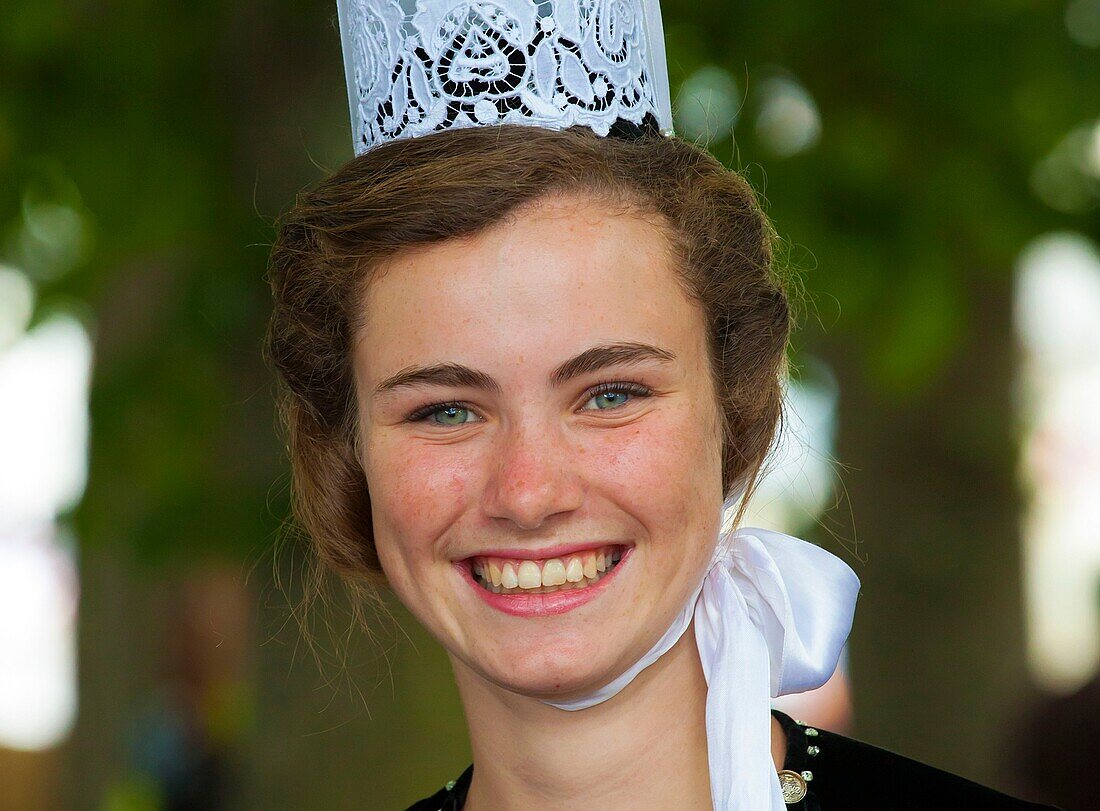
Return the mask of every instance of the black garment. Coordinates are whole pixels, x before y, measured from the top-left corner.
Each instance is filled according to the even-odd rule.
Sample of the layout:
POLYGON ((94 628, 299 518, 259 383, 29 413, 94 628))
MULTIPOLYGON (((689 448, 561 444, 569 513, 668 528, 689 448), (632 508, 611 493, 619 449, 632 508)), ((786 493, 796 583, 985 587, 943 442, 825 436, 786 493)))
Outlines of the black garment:
MULTIPOLYGON (((787 735, 787 751, 784 768, 805 777, 807 792, 805 798, 787 805, 791 811, 1005 811, 1054 808, 1018 800, 957 776, 853 739, 800 724, 781 712, 772 710, 787 735)), ((474 773, 472 765, 457 779, 431 797, 415 803, 407 811, 461 811, 474 773)))

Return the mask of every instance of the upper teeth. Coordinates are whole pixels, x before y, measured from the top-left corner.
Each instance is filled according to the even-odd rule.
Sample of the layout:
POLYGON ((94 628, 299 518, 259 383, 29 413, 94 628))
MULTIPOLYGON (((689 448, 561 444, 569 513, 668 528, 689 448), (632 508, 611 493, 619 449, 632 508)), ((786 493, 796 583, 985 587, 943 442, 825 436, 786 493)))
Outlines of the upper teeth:
POLYGON ((529 559, 525 560, 507 559, 492 557, 473 559, 473 571, 483 582, 485 586, 495 591, 516 589, 529 590, 570 585, 567 587, 583 587, 599 579, 601 574, 614 566, 622 555, 619 547, 608 546, 569 555, 542 560, 529 559))

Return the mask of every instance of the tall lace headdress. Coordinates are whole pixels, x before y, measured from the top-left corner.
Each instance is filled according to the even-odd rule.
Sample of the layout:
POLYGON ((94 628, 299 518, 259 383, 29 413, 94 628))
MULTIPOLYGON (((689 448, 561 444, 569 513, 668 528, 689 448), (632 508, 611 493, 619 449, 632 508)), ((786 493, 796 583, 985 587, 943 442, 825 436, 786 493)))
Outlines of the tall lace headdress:
POLYGON ((556 129, 582 124, 605 136, 620 122, 672 133, 672 117, 659 0, 337 0, 355 151, 357 155, 383 142, 453 128, 500 124, 524 124, 556 129))

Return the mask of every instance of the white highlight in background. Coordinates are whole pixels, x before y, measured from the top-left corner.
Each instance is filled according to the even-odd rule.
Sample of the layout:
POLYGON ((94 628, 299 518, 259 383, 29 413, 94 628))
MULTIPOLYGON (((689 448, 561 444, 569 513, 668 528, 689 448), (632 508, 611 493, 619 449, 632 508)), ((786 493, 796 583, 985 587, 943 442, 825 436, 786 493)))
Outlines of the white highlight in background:
POLYGON ((54 315, 0 353, 0 519, 0 745, 21 749, 43 749, 63 740, 75 719, 76 701, 75 609, 77 601, 77 580, 70 544, 59 543, 55 521, 58 514, 74 506, 82 495, 86 479, 88 428, 87 404, 92 345, 82 324, 70 315, 54 315))
POLYGON ((809 358, 801 377, 787 382, 783 429, 764 466, 761 479, 749 504, 742 525, 758 526, 798 536, 814 526, 835 499, 836 477, 833 462, 839 393, 836 381, 831 371, 821 362, 809 358))
POLYGON ((1021 405, 1025 428, 1022 477, 1032 496, 1023 529, 1029 666, 1035 679, 1046 689, 1068 693, 1089 679, 1100 662, 1100 409, 1100 254, 1087 238, 1070 232, 1039 237, 1022 253, 1017 266, 1016 325, 1025 354, 1022 373, 1021 405))

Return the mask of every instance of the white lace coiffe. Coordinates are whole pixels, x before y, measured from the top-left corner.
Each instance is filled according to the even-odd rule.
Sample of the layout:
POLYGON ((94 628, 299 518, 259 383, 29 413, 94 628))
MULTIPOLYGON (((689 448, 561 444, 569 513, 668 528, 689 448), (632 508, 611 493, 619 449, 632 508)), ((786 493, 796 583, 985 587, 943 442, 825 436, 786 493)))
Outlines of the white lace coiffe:
POLYGON ((756 528, 743 528, 721 538, 713 562, 699 588, 657 644, 624 674, 589 696, 571 702, 545 702, 566 711, 582 710, 613 698, 643 670, 674 646, 694 620, 696 641, 707 682, 706 723, 712 799, 715 811, 782 811, 786 808, 771 755, 770 698, 820 687, 833 673, 852 624, 860 580, 846 563, 821 548, 782 533, 756 528))
POLYGON ((618 118, 639 125, 649 115, 666 134, 673 130, 659 0, 355 0, 337 0, 355 151, 361 153, 382 142, 453 128, 498 124, 524 124, 560 129, 579 124, 605 136, 618 118))

